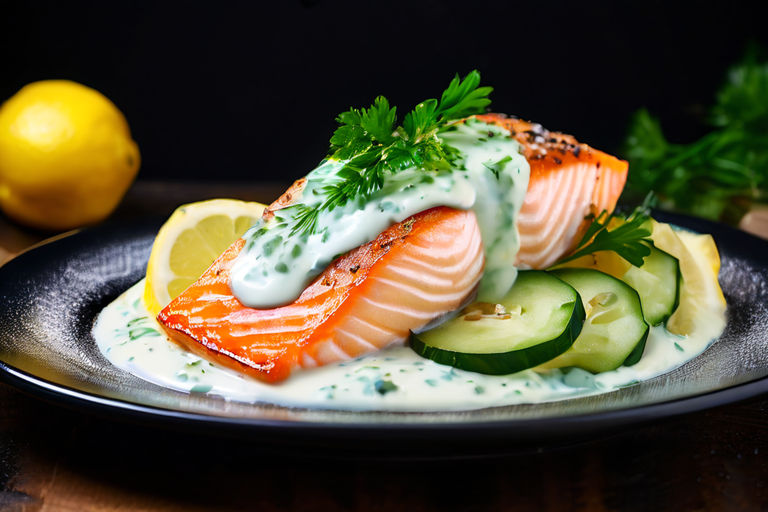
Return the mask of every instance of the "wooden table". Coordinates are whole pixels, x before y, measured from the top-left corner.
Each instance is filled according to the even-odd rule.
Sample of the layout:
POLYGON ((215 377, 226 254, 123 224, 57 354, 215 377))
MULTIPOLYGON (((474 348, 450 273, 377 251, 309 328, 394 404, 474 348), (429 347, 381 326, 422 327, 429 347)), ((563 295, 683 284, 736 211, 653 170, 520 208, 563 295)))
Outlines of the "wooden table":
MULTIPOLYGON (((278 457, 264 453, 257 443, 243 447, 232 439, 220 439, 133 424, 67 410, 27 396, 4 384, 0 386, 0 511, 149 510, 153 511, 242 510, 280 511, 421 510, 639 510, 768 510, 768 396, 753 400, 613 433, 580 444, 533 446, 521 454, 492 459, 420 461, 385 460, 336 460, 290 454, 278 457)), ((178 203, 221 195, 268 201, 281 191, 282 185, 230 185, 136 183, 115 216, 129 218, 168 212, 178 203)), ((21 230, 0 217, 0 246, 14 253, 42 238, 45 234, 21 230)))

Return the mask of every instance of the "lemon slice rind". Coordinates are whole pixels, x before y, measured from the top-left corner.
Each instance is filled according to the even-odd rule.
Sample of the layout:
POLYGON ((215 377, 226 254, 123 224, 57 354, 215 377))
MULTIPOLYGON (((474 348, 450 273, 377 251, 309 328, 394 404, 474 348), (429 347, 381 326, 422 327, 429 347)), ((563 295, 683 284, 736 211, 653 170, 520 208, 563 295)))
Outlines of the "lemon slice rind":
POLYGON ((155 316, 174 298, 202 275, 214 260, 260 218, 265 206, 259 203, 228 199, 213 199, 184 205, 177 208, 160 229, 154 241, 147 268, 145 287, 143 296, 144 304, 151 315, 155 316))
POLYGON ((654 221, 651 237, 656 247, 670 254, 678 259, 683 280, 678 307, 668 320, 666 326, 668 331, 681 335, 691 335, 696 331, 698 318, 702 315, 723 315, 726 307, 725 299, 718 281, 718 275, 720 267, 720 257, 714 241, 710 235, 675 229, 670 225, 654 221))

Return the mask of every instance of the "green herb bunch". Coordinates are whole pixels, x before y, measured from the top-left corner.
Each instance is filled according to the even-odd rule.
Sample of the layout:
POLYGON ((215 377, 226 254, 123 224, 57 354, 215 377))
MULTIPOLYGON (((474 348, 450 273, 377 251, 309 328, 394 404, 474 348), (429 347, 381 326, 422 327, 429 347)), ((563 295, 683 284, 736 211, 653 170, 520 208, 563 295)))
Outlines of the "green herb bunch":
POLYGON ((338 181, 323 188, 325 200, 318 209, 304 205, 295 205, 298 210, 293 233, 315 233, 317 220, 321 211, 330 211, 352 200, 369 197, 382 188, 385 176, 410 168, 417 168, 426 170, 449 169, 458 155, 458 151, 439 140, 438 133, 452 121, 483 112, 490 104, 491 87, 480 87, 480 73, 474 69, 462 81, 457 74, 438 100, 433 98, 421 102, 405 115, 402 124, 398 126, 396 107, 391 106, 384 96, 377 97, 369 108, 351 109, 340 114, 336 119, 339 125, 330 140, 331 147, 328 157, 346 162, 337 174, 338 181))
POLYGON ((710 109, 708 121, 713 130, 699 140, 690 144, 672 144, 664 136, 659 122, 645 110, 638 111, 633 118, 626 143, 626 154, 630 162, 630 173, 625 197, 636 200, 652 190, 658 194, 663 206, 708 218, 736 222, 754 201, 766 201, 768 186, 768 62, 760 62, 753 52, 740 64, 731 69, 726 82, 718 93, 715 105, 710 109))
POLYGON ((649 246, 652 242, 651 237, 650 212, 657 199, 653 193, 649 192, 641 205, 637 207, 626 217, 616 213, 609 213, 605 210, 593 218, 592 222, 572 253, 566 257, 556 262, 555 266, 574 260, 586 255, 601 251, 613 251, 633 265, 639 267, 643 265, 644 260, 651 252, 649 246), (624 219, 625 221, 610 229, 611 221, 615 217, 624 219))

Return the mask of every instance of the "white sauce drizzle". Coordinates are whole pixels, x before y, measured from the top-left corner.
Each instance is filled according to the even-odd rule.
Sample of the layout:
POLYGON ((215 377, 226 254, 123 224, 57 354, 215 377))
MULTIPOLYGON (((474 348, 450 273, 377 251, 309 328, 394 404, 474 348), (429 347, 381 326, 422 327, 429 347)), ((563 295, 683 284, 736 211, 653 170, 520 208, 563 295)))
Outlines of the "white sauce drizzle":
MULTIPOLYGON (((104 309, 94 325, 93 335, 103 355, 114 365, 145 380, 180 391, 218 395, 230 400, 271 403, 288 406, 356 410, 422 411, 463 410, 526 403, 539 403, 604 393, 664 374, 701 354, 722 331, 726 322, 722 309, 703 308, 695 331, 685 338, 671 334, 662 327, 651 328, 642 360, 638 364, 594 375, 581 369, 532 369, 506 376, 484 375, 448 367, 420 357, 408 347, 391 347, 352 360, 296 373, 280 384, 266 384, 207 361, 173 343, 142 304, 143 279, 104 309)), ((319 216, 316 235, 290 237, 292 209, 279 210, 271 221, 260 221, 245 234, 246 244, 232 270, 231 288, 240 301, 252 307, 270 308, 295 300, 311 280, 326 268, 335 256, 370 241, 389 226, 423 210, 442 205, 475 211, 485 249, 485 271, 478 299, 495 303, 512 287, 518 273, 513 264, 519 247, 516 219, 527 189, 530 169, 517 144, 504 129, 472 119, 440 137, 463 154, 456 170, 428 172, 411 168, 386 177, 383 188, 367 201, 354 201, 319 216)), ((323 200, 322 188, 335 181, 342 163, 328 160, 310 173, 300 203, 316 208, 323 200)))
POLYGON ((275 385, 263 383, 211 363, 183 349, 165 336, 160 326, 147 312, 141 299, 144 286, 143 279, 104 309, 95 323, 93 335, 102 353, 114 365, 132 374, 161 386, 187 392, 205 393, 243 402, 263 402, 289 406, 347 410, 434 411, 467 410, 506 405, 548 402, 609 392, 665 373, 700 355, 723 330, 725 323, 723 312, 705 311, 697 321, 697 330, 688 337, 672 335, 662 327, 651 328, 643 357, 636 365, 594 375, 581 369, 551 370, 528 370, 507 376, 491 376, 460 370, 424 359, 407 347, 392 347, 356 359, 319 368, 297 372, 284 382, 275 385))
MULTIPOLYGON (((513 284, 517 274, 514 262, 519 246, 516 219, 527 191, 530 168, 518 144, 505 129, 472 118, 439 135, 443 142, 459 150, 462 157, 456 162, 457 168, 446 171, 430 171, 407 169, 385 177, 382 188, 366 201, 351 201, 330 211, 321 211, 318 217, 315 235, 291 236, 296 208, 280 209, 271 220, 261 220, 245 234, 246 244, 232 267, 230 285, 234 295, 245 305, 256 308, 271 308, 293 302, 314 278, 322 272, 337 256, 373 240, 388 227, 417 213, 436 206, 447 206, 475 211, 485 249, 485 273, 480 285, 479 299, 489 301, 500 300, 513 284)), ((343 162, 328 160, 308 174, 305 187, 297 202, 316 210, 325 199, 323 188, 337 181, 343 162)))

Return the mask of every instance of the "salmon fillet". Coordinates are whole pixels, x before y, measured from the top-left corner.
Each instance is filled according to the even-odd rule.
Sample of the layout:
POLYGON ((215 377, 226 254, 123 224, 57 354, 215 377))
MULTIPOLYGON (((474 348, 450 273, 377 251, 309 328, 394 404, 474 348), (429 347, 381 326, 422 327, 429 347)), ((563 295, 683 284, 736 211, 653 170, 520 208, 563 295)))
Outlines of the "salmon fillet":
POLYGON ((233 296, 228 283, 231 266, 245 243, 241 238, 219 257, 203 276, 160 312, 158 318, 174 341, 203 356, 267 382, 276 382, 287 378, 295 367, 308 368, 354 357, 406 339, 410 330, 422 327, 438 316, 458 308, 471 296, 482 275, 484 260, 480 231, 473 212, 440 207, 419 213, 385 230, 374 241, 359 247, 333 262, 291 305, 265 310, 246 307, 233 296))
POLYGON ((573 249, 590 223, 590 216, 596 216, 604 210, 612 213, 627 179, 628 163, 577 141, 573 136, 547 130, 538 124, 499 114, 476 115, 478 120, 504 127, 520 143, 531 168, 528 189, 517 220, 520 242, 516 265, 532 268, 546 268, 573 249))
MULTIPOLYGON (((455 310, 471 297, 481 277, 484 263, 482 240, 474 213, 440 206, 415 215, 385 230, 374 240, 337 259, 290 305, 264 310, 245 307, 229 289, 230 270, 245 241, 240 239, 218 258, 202 277, 160 312, 157 317, 173 340, 202 356, 267 382, 283 381, 296 367, 308 368, 348 359, 406 340, 410 330, 417 330, 442 314, 455 310)), ((588 215, 613 210, 626 180, 627 163, 576 141, 573 137, 545 130, 539 125, 495 113, 475 117, 504 128, 520 143, 531 168, 528 190, 516 224, 521 238, 518 265, 544 269, 574 247, 589 224, 588 215)), ((266 218, 292 203, 307 181, 302 178, 263 212, 266 218)))

